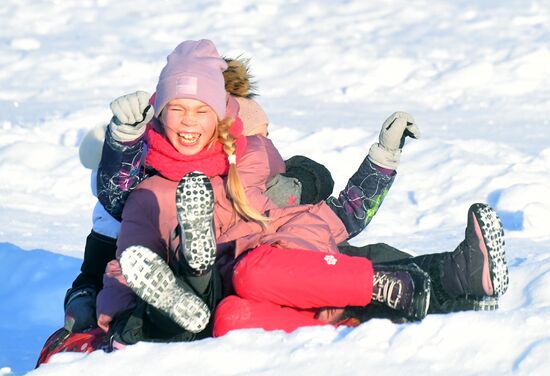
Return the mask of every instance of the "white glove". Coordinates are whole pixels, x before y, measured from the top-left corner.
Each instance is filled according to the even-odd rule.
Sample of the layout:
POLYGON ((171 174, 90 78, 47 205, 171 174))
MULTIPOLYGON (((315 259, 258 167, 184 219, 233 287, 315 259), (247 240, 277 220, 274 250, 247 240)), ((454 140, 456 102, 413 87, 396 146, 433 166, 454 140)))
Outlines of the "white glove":
POLYGON ((127 142, 135 140, 143 135, 146 129, 146 125, 152 118, 154 114, 153 106, 149 104, 150 94, 143 91, 136 92, 122 96, 114 100, 110 105, 113 115, 113 117, 109 125, 113 138, 120 142, 127 142))
POLYGON ((369 151, 368 157, 370 161, 382 167, 396 170, 400 160, 401 150, 405 142, 407 136, 417 139, 421 138, 421 133, 412 116, 405 112, 395 112, 384 121, 379 137, 379 142, 372 145, 369 151))

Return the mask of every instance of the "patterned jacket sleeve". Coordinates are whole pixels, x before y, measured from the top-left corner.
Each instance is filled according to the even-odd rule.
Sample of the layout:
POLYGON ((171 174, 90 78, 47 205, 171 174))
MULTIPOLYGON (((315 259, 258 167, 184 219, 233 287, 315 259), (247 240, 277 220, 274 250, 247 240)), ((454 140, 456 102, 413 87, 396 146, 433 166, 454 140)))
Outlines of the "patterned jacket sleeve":
POLYGON ((104 207, 106 211, 118 220, 120 220, 124 205, 130 193, 146 176, 144 166, 142 161, 145 151, 145 141, 143 137, 132 143, 121 143, 115 140, 112 136, 109 127, 106 132, 102 155, 98 170, 97 179, 97 195, 100 202, 104 207))
POLYGON ((332 196, 325 201, 343 222, 349 234, 349 239, 360 233, 370 222, 378 210, 381 204, 388 192, 395 178, 395 172, 389 175, 379 171, 366 157, 357 171, 349 180, 344 190, 342 190, 337 198, 332 196))

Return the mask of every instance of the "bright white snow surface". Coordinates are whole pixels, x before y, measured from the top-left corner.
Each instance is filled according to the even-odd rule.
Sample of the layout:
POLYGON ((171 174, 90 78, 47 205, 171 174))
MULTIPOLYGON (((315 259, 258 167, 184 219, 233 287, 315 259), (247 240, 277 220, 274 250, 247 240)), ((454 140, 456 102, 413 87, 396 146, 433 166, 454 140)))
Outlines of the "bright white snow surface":
POLYGON ((78 271, 94 202, 89 186, 89 172, 78 163, 78 144, 87 130, 110 119, 109 102, 117 96, 139 89, 153 91, 166 55, 183 39, 212 38, 223 55, 250 57, 259 86, 259 100, 271 118, 270 135, 285 158, 300 153, 324 163, 333 173, 339 191, 376 139, 382 121, 395 110, 412 112, 423 132, 422 140, 407 142, 396 182, 370 227, 354 240, 355 245, 382 241, 418 254, 452 250, 462 239, 468 205, 474 202, 488 202, 496 208, 505 225, 511 285, 497 312, 474 312, 430 316, 418 324, 396 325, 384 320, 373 320, 355 329, 305 328, 290 334, 252 330, 231 333, 223 338, 176 344, 139 344, 111 354, 62 354, 31 375, 261 374, 266 375, 412 374, 433 375, 505 374, 550 375, 550 130, 550 4, 549 0, 419 1, 373 1, 351 0, 292 1, 212 0, 208 1, 90 0, 3 0, 0 9, 0 215, 0 376, 30 372, 45 338, 62 324, 62 298, 78 271))

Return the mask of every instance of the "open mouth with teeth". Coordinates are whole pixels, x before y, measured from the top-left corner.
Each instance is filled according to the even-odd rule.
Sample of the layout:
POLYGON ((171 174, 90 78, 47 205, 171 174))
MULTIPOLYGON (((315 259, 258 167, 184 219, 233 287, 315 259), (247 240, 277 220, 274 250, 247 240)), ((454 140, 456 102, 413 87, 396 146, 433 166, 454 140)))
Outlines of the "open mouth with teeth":
POLYGON ((202 134, 198 133, 184 133, 182 132, 178 134, 180 140, 183 144, 191 146, 197 144, 202 134))

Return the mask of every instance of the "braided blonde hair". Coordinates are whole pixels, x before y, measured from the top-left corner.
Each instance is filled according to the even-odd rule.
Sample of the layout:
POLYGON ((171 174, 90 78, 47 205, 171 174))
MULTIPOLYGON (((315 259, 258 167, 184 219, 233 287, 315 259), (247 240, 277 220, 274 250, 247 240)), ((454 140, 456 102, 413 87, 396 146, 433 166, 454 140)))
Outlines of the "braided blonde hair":
MULTIPOLYGON (((269 219, 258 212, 253 208, 251 206, 246 195, 244 188, 239 176, 235 163, 230 163, 227 184, 227 189, 232 199, 232 204, 236 212, 245 219, 254 221, 265 227, 269 219)), ((219 122, 214 135, 214 140, 218 139, 222 143, 225 153, 229 156, 236 156, 236 151, 235 138, 231 137, 229 130, 234 120, 231 118, 225 118, 219 122)))

